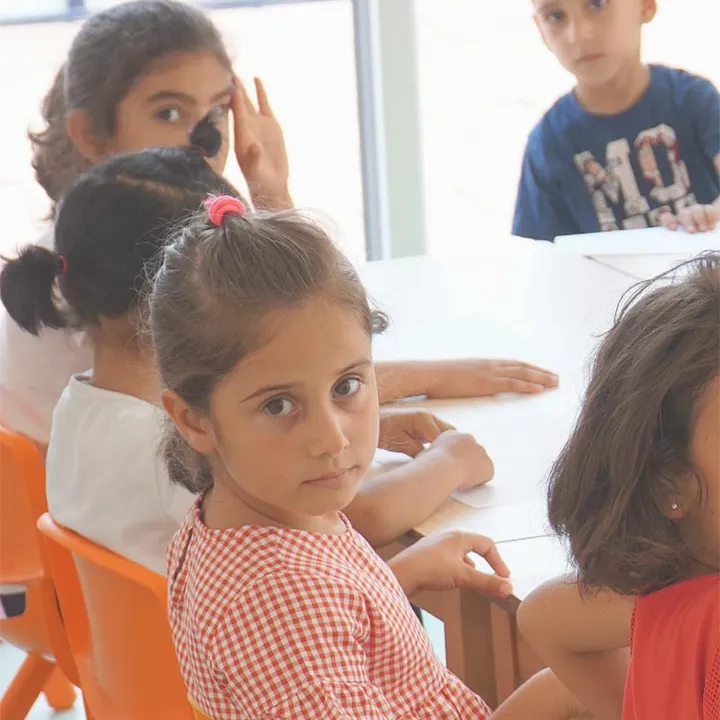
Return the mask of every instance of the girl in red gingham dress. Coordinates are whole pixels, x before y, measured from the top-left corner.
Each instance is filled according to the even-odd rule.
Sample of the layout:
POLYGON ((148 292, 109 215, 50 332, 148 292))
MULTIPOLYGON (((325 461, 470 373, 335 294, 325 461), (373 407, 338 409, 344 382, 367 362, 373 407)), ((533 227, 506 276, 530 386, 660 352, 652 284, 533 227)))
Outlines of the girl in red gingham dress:
MULTIPOLYGON (((172 478, 200 496, 169 547, 169 616, 181 669, 191 698, 214 720, 400 720, 462 720, 488 718, 488 706, 438 662, 406 597, 416 591, 464 586, 504 597, 511 593, 507 569, 489 539, 460 532, 422 540, 386 565, 339 511, 350 502, 373 458, 378 432, 378 405, 370 337, 386 327, 385 317, 371 309, 355 270, 318 226, 293 211, 248 216, 237 198, 209 198, 204 211, 169 242, 149 300, 149 318, 158 365, 165 387, 162 399, 171 419, 162 448, 172 478), (483 555, 497 575, 479 573, 466 555, 472 551, 483 555)), ((510 710, 499 718, 521 718, 510 710)))

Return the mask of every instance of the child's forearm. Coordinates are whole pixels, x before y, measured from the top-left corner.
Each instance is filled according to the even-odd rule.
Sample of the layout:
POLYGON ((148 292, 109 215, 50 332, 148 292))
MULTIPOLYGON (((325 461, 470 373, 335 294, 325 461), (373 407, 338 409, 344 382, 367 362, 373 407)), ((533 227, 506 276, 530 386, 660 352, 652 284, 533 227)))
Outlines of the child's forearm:
POLYGON ((414 362, 379 362, 375 364, 378 391, 381 404, 392 402, 399 399, 418 396, 427 396, 436 377, 437 369, 432 362, 412 361, 414 362))
POLYGON ((346 514, 355 528, 375 547, 382 547, 401 536, 430 517, 457 487, 461 480, 461 472, 454 460, 443 451, 430 449, 413 460, 398 467, 383 471, 365 479, 354 499, 345 509, 346 514))
POLYGON ((579 720, 592 717, 583 709, 578 701, 550 670, 545 670, 532 678, 514 693, 492 716, 492 720, 560 720, 579 720))

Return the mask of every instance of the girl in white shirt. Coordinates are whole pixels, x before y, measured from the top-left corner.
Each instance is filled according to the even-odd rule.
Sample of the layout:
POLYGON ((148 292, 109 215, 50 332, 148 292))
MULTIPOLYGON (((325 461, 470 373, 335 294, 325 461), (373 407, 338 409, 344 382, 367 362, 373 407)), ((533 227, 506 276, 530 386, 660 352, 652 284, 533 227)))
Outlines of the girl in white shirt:
POLYGON ((47 490, 49 510, 60 523, 156 571, 165 572, 164 550, 191 502, 189 494, 177 485, 171 485, 157 456, 156 441, 163 415, 156 405, 159 391, 151 352, 142 345, 138 332, 139 296, 147 264, 161 249, 168 229, 195 212, 208 192, 236 192, 210 167, 202 150, 187 148, 158 148, 119 156, 93 168, 73 184, 59 206, 56 216, 54 251, 38 245, 25 248, 19 258, 7 264, 0 275, 0 293, 10 315, 22 330, 32 333, 45 329, 85 331, 92 344, 92 372, 72 376, 55 409, 47 458, 47 490))
MULTIPOLYGON (((55 203, 81 172, 116 154, 154 146, 183 145, 191 129, 210 112, 224 140, 211 165, 221 173, 229 153, 229 127, 232 119, 236 157, 256 208, 279 209, 292 205, 288 188, 288 162, 282 131, 273 114, 262 83, 256 79, 257 108, 235 75, 217 29, 201 11, 182 3, 163 0, 142 0, 113 7, 88 19, 75 37, 68 56, 44 102, 45 130, 30 136, 35 148, 34 165, 38 180, 55 203)), ((0 311, 0 424, 29 436, 44 446, 48 442, 52 410, 70 376, 90 367, 91 350, 83 335, 45 327, 36 337, 24 333, 0 311)), ((434 363, 423 362, 379 365, 380 398, 385 401, 406 396, 450 397, 488 395, 503 392, 539 392, 558 383, 553 374, 517 361, 470 360, 434 363)), ((41 243, 52 248, 52 232, 41 243)))
MULTIPOLYGON (((167 230, 195 213, 208 193, 236 193, 210 165, 223 143, 221 134, 209 117, 200 122, 190 137, 190 147, 153 149, 117 156, 91 169, 71 186, 57 210, 54 250, 32 245, 0 272, 0 294, 12 318, 23 330, 34 334, 45 328, 86 330, 93 346, 92 373, 72 376, 55 410, 47 460, 47 490, 50 512, 62 524, 158 572, 163 572, 165 548, 193 500, 184 488, 171 485, 156 453, 161 421, 159 384, 152 354, 139 337, 140 289, 153 270, 152 260, 163 246, 167 230)), ((375 545, 385 544, 427 518, 452 491, 490 480, 494 467, 483 449, 472 437, 457 432, 431 414, 392 414, 382 419, 381 446, 419 456, 414 461, 368 480, 348 511, 358 529, 375 545)))

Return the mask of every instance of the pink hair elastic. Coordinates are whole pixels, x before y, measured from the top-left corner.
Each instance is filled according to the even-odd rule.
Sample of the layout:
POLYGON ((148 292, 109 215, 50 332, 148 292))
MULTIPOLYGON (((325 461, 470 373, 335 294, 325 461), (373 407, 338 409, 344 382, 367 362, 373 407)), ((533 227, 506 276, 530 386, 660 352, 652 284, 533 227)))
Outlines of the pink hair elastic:
POLYGON ((59 255, 60 267, 60 274, 63 275, 67 274, 68 270, 68 264, 66 259, 63 255, 59 255))
POLYGON ((247 214, 247 209, 244 203, 239 199, 235 197, 227 195, 210 196, 205 200, 203 204, 208 213, 210 222, 215 226, 220 227, 226 214, 231 213, 243 215, 247 214))

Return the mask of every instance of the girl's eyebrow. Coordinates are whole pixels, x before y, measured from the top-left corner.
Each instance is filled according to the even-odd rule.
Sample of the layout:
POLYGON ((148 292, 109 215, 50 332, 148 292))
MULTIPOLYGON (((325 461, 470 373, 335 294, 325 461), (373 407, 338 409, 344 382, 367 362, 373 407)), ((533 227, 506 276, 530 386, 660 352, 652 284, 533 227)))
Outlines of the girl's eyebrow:
POLYGON ((562 4, 556 0, 537 0, 533 3, 537 12, 541 12, 546 11, 550 9, 558 9, 562 4))
MULTIPOLYGON (((163 90, 152 94, 148 99, 149 102, 154 102, 172 100, 180 101, 188 105, 198 105, 196 98, 186 93, 179 91, 163 90)), ((227 88, 216 94, 211 99, 211 103, 215 103, 232 95, 235 91, 235 85, 229 85, 227 88)))
MULTIPOLYGON (((286 392, 291 390, 298 385, 292 382, 287 384, 262 387, 241 400, 240 402, 244 403, 252 399, 269 394, 273 394, 281 392, 286 392)), ((353 370, 358 370, 364 367, 368 367, 372 365, 371 359, 362 359, 348 366, 337 372, 338 377, 343 375, 353 370)))

